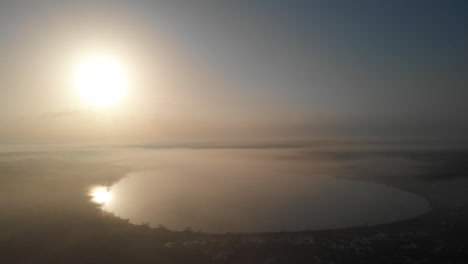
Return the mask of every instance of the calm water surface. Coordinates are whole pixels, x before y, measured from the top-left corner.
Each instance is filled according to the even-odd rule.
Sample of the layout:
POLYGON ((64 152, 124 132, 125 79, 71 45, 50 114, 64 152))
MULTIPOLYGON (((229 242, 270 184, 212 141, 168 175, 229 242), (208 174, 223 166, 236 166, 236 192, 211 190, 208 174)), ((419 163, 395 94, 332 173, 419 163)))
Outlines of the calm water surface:
POLYGON ((391 222, 415 217, 429 210, 429 203, 423 198, 403 190, 375 183, 338 179, 326 173, 332 171, 324 169, 298 170, 296 165, 277 162, 270 159, 209 156, 195 156, 174 159, 170 162, 162 162, 162 167, 152 170, 132 173, 111 187, 112 199, 103 208, 123 218, 128 218, 133 223, 148 223, 152 226, 163 225, 172 230, 182 230, 190 226, 195 231, 214 232, 266 232, 311 230, 348 227, 391 222))

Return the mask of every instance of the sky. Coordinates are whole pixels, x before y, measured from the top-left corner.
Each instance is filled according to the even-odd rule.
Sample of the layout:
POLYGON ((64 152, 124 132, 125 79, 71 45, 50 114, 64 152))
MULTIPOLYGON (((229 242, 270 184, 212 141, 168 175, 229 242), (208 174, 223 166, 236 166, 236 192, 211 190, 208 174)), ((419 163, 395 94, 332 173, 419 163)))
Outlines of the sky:
POLYGON ((468 131, 468 104, 467 51, 468 1, 285 1, 273 0, 227 1, 0 1, 0 142, 54 142, 115 141, 287 139, 313 139, 329 137, 372 137, 456 139, 464 138, 468 131), (89 107, 77 96, 71 76, 80 60, 95 52, 118 58, 127 70, 131 80, 126 94, 118 105, 108 109, 89 107))

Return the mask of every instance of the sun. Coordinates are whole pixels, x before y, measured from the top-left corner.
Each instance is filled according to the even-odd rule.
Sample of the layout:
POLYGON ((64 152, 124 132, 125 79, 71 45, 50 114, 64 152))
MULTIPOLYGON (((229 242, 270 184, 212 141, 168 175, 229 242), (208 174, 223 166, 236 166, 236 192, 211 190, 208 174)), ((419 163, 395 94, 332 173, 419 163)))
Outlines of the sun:
POLYGON ((99 204, 103 205, 107 203, 111 200, 112 196, 108 188, 104 187, 97 187, 93 189, 92 189, 90 193, 91 198, 92 196, 92 201, 98 204, 99 204))
POLYGON ((75 85, 80 96, 87 103, 96 107, 104 107, 114 105, 121 101, 127 87, 127 74, 123 66, 116 60, 112 58, 103 56, 96 56, 84 60, 77 66, 75 74, 75 85))

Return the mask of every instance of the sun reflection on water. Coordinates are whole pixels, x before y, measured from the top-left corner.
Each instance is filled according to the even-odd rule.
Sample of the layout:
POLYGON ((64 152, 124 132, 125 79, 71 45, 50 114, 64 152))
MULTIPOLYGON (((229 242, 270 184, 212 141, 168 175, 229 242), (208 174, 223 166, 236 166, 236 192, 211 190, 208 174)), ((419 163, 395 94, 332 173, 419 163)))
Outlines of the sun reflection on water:
POLYGON ((95 187, 91 189, 90 193, 89 193, 92 198, 90 199, 94 202, 101 205, 104 205, 109 202, 112 198, 111 192, 109 187, 105 187, 99 186, 100 187, 95 187))

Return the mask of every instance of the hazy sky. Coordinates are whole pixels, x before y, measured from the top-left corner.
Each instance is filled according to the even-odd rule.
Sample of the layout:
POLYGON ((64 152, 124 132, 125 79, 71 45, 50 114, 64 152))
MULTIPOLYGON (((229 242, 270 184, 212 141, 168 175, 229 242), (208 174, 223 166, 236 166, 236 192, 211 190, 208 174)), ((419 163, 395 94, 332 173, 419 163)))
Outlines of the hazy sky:
POLYGON ((395 136, 455 138, 468 133, 468 51, 468 1, 279 1, 273 0, 221 1, 17 1, 0 1, 0 142, 40 142, 101 140, 152 140, 260 138, 314 138, 326 136, 395 136), (127 94, 120 104, 111 109, 93 109, 83 103, 74 90, 71 74, 78 61, 94 51, 118 58, 127 69, 132 81, 127 94))

